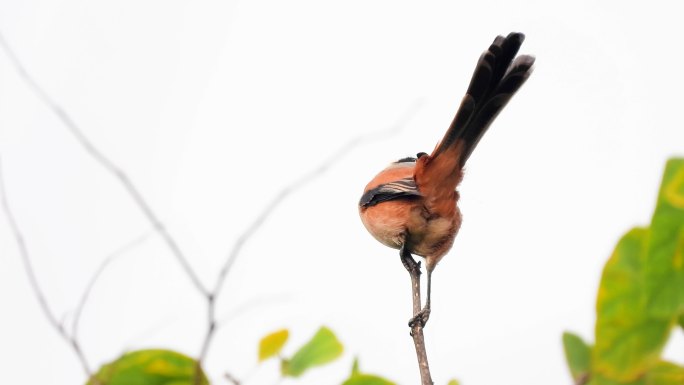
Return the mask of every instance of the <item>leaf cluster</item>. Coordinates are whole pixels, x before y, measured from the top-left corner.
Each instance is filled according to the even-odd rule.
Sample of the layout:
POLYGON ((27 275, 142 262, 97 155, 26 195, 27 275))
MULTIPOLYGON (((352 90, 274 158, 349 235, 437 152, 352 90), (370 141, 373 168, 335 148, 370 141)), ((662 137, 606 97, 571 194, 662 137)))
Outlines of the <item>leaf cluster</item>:
POLYGON ((567 333, 563 334, 563 343, 571 374, 577 384, 604 385, 667 385, 684 384, 684 367, 662 360, 660 356, 673 328, 678 325, 684 327, 684 159, 671 159, 666 166, 658 196, 656 208, 649 227, 635 228, 622 237, 604 268, 597 297, 596 308, 595 343, 592 347, 575 334, 567 333))

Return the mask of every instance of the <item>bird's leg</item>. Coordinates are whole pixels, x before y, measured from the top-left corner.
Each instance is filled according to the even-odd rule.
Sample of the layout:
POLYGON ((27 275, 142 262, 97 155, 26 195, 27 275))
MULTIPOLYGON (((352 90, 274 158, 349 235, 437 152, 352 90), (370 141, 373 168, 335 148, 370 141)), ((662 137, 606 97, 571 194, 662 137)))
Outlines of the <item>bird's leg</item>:
POLYGON ((415 274, 419 277, 421 273, 420 271, 421 263, 422 262, 414 260, 405 243, 400 250, 400 257, 403 264, 406 269, 412 276, 415 274))
POLYGON ((411 276, 413 288, 413 316, 409 321, 408 325, 412 327, 418 323, 424 327, 429 318, 430 312, 431 275, 432 271, 428 271, 427 282, 427 300, 425 306, 421 309, 420 281, 421 267, 420 261, 416 261, 415 262, 405 243, 400 250, 400 256, 403 264, 411 276))
POLYGON ((415 261, 405 243, 400 250, 400 254, 401 260, 404 266, 409 273, 411 278, 412 288, 413 312, 414 317, 420 312, 421 308, 420 279, 421 270, 420 269, 421 264, 419 261, 415 261))
POLYGON ((418 322, 424 327, 426 324, 429 318, 431 310, 431 277, 432 271, 428 269, 427 272, 427 296, 425 305, 409 322, 409 326, 411 327, 418 322))

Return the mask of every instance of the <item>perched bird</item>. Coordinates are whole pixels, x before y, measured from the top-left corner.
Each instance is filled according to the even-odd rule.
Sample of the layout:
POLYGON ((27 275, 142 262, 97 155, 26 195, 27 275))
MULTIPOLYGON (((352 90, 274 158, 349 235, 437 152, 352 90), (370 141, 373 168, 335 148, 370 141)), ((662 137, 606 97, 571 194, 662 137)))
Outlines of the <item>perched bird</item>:
POLYGON ((429 316, 430 300, 431 274, 437 264, 451 248, 462 221, 461 213, 457 205, 459 194, 456 189, 462 179, 464 165, 486 131, 499 113, 531 74, 535 58, 527 55, 516 56, 524 38, 523 33, 511 33, 506 37, 498 36, 487 50, 479 58, 468 89, 448 130, 431 154, 418 153, 416 158, 406 157, 392 163, 371 180, 366 187, 359 203, 360 217, 367 230, 381 243, 392 248, 399 249, 402 260, 415 254, 425 258, 427 274, 427 300, 422 310, 412 321, 421 320, 424 324, 429 316))

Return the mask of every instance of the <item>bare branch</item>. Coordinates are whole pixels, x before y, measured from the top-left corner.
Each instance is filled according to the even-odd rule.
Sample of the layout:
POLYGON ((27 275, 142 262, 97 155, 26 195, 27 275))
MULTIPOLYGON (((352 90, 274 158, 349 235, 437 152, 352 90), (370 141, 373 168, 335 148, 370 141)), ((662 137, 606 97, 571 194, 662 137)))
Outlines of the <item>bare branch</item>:
POLYGON ((6 215, 7 220, 16 242, 33 292, 37 299, 44 314, 50 323, 64 340, 67 341, 74 351, 82 365, 84 371, 90 379, 92 372, 83 352, 76 338, 69 336, 62 324, 56 317, 50 308, 43 291, 36 276, 25 239, 14 216, 9 204, 5 187, 4 177, 2 171, 2 164, 0 164, 0 193, 3 209, 6 215))
POLYGON ((421 273, 420 266, 420 262, 416 262, 408 251, 402 249, 400 253, 402 262, 404 266, 409 273, 411 278, 413 311, 413 317, 409 323, 411 330, 410 334, 413 339, 417 357, 421 379, 421 385, 433 385, 428 362, 423 333, 424 323, 423 319, 417 319, 421 311, 420 277, 421 273))
POLYGON ((143 329, 139 329, 139 331, 128 337, 121 344, 123 347, 119 354, 122 355, 144 345, 144 342, 149 340, 160 334, 163 330, 168 328, 184 316, 188 312, 175 311, 173 312, 168 312, 163 315, 156 318, 156 320, 145 325, 143 329))
POLYGON ((427 356, 424 338, 423 329, 423 325, 418 322, 412 326, 411 331, 411 335, 413 339, 417 357, 421 379, 421 385, 433 385, 430 372, 427 356))
POLYGON ((584 385, 588 383, 590 379, 590 377, 589 373, 583 373, 576 379, 575 384, 576 385, 584 385))
POLYGON ((213 319, 215 303, 220 294, 224 283, 232 267, 246 242, 257 232, 266 220, 288 196, 302 188, 322 175, 331 167, 353 149, 363 143, 384 138, 396 134, 403 129, 408 122, 415 114, 422 104, 422 100, 416 100, 406 111, 396 123, 385 129, 361 135, 351 139, 326 159, 317 167, 293 182, 281 189, 265 207, 255 219, 238 238, 230 251, 224 264, 219 273, 214 287, 210 293, 208 313, 210 317, 208 327, 198 361, 202 362, 205 357, 217 326, 216 318, 213 319))
POLYGON ((69 113, 47 94, 28 72, 26 68, 18 58, 0 31, 0 45, 4 51, 20 77, 37 97, 57 116, 88 154, 118 180, 147 219, 165 242, 198 291, 204 295, 208 295, 208 291, 202 283, 176 241, 171 235, 126 173, 108 158, 86 137, 83 131, 76 123, 69 113))
POLYGON ((229 322, 233 321, 236 318, 243 316, 256 308, 266 305, 285 302, 291 300, 292 296, 281 294, 280 295, 264 298, 258 298, 244 303, 227 312, 223 317, 217 320, 217 327, 222 327, 229 322))
MULTIPOLYGON (((266 220, 288 196, 319 177, 350 151, 361 143, 384 138, 400 131, 421 105, 421 101, 416 101, 395 124, 384 130, 358 136, 350 140, 317 167, 283 188, 273 198, 238 238, 228 254, 211 291, 202 283, 177 243, 127 174, 93 144, 67 111, 46 93, 28 72, 0 31, 0 44, 20 77, 37 97, 57 116, 87 153, 107 171, 117 179, 156 231, 163 239, 195 287, 207 299, 207 328, 198 359, 198 364, 202 365, 217 327, 217 322, 215 313, 216 301, 231 270, 244 245, 261 227, 266 220)), ((76 334, 81 313, 94 283, 101 272, 112 259, 107 259, 93 277, 85 291, 77 309, 73 326, 73 333, 76 334)), ((53 324, 67 337, 65 332, 53 316, 43 298, 39 296, 44 304, 44 309, 53 324)), ((79 353, 80 351, 76 343, 74 347, 79 353)), ((23 240, 18 239, 19 243, 23 245, 23 240)))
POLYGON ((415 114, 423 101, 417 100, 411 106, 395 124, 386 129, 375 132, 360 135, 350 140, 325 160, 318 167, 286 186, 278 192, 270 202, 240 236, 232 248, 220 272, 215 285, 212 291, 217 297, 220 294, 222 286, 234 263, 246 241, 254 235, 265 221, 272 213, 291 193, 295 192, 322 175, 324 173, 344 156, 361 143, 385 138, 399 132, 415 114))
POLYGON ((224 376, 227 381, 234 385, 241 385, 241 382, 236 378, 232 375, 230 373, 226 372, 225 374, 224 372, 224 376))
POLYGON ((78 305, 75 311, 71 334, 75 340, 78 336, 78 329, 81 316, 88 299, 93 288, 98 279, 108 265, 116 259, 132 249, 140 245, 144 242, 149 239, 153 232, 149 231, 140 235, 116 250, 106 257, 95 272, 91 278, 83 292, 78 305))
POLYGON ((2 206, 11 229, 16 240, 31 287, 40 304, 41 308, 51 325, 55 328, 62 334, 64 331, 62 324, 54 314, 50 308, 36 277, 26 244, 25 239, 20 229, 10 208, 6 192, 3 173, 0 165, 0 190, 2 197, 2 206))

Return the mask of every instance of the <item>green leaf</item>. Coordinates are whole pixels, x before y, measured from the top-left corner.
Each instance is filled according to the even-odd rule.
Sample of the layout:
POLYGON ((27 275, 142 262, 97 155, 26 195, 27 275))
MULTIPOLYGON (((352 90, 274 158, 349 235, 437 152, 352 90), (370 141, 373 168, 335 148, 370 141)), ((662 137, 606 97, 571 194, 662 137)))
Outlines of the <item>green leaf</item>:
POLYGON ((598 294, 597 303, 596 339, 591 362, 592 373, 597 373, 609 380, 628 383, 636 380, 658 361, 660 353, 665 343, 674 320, 654 318, 647 313, 643 274, 646 247, 649 234, 648 229, 638 228, 630 231, 619 242, 612 256, 605 265, 598 294))
POLYGON ((684 367, 682 367, 672 363, 664 361, 660 361, 654 368, 650 370, 647 376, 647 385, 679 385, 684 384, 684 367))
POLYGON ((459 381, 455 380, 457 379, 453 379, 449 381, 447 385, 460 385, 459 381))
POLYGON ((565 355, 573 379, 577 382, 579 378, 587 375, 590 371, 591 348, 578 336, 569 332, 565 332, 562 337, 565 355))
POLYGON ((604 377, 597 373, 591 375, 590 379, 587 385, 647 385, 646 380, 642 378, 632 381, 625 381, 627 382, 611 380, 604 377))
POLYGON ((648 243, 647 260, 645 267, 645 288, 647 292, 648 310, 652 316, 662 318, 672 318, 684 314, 684 159, 670 159, 667 163, 657 201, 656 207, 651 224, 651 235, 648 243))
POLYGON ((678 324, 679 322, 680 327, 684 328, 684 313, 683 315, 679 317, 678 324))
POLYGON ((353 376, 357 374, 360 374, 359 364, 358 357, 355 357, 353 362, 351 372, 351 376, 353 376))
POLYGON ((311 340, 298 350, 290 360, 283 360, 281 367, 281 371, 284 376, 299 377, 310 368, 328 363, 338 358, 343 353, 343 347, 332 331, 326 327, 321 327, 311 340))
POLYGON ((87 385, 207 385, 209 382, 195 360, 177 352, 166 350, 141 350, 125 354, 113 362, 103 365, 87 385), (199 382, 195 382, 196 375, 200 375, 199 382))
POLYGON ((357 356, 354 360, 350 377, 341 385, 397 385, 390 381, 378 376, 370 374, 363 373, 360 371, 358 358, 357 356))
POLYGON ((278 354, 288 339, 289 335, 289 331, 286 329, 282 329, 267 335, 260 340, 259 347, 258 358, 259 362, 266 360, 278 354))
POLYGON ((396 385, 395 383, 378 376, 367 374, 355 374, 348 379, 341 385, 396 385))

